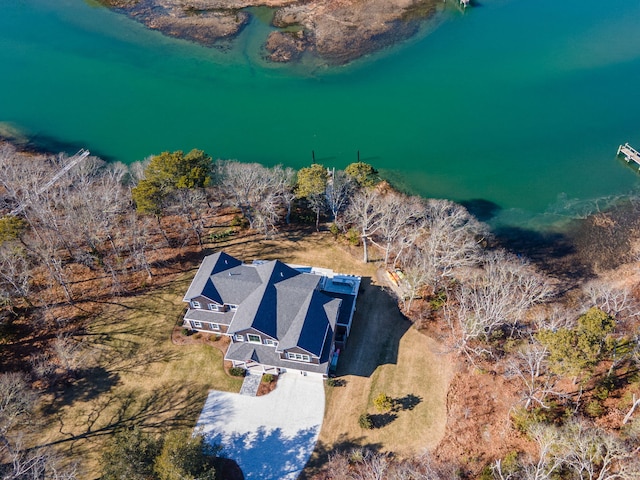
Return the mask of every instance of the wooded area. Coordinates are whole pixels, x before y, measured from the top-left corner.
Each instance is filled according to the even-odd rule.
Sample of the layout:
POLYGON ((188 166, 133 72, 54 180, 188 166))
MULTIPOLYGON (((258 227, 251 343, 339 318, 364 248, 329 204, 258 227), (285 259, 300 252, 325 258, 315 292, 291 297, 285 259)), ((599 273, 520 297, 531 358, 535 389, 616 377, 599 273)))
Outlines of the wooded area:
MULTIPOLYGON (((95 311, 80 315, 70 307, 86 301, 105 302, 152 287, 154 275, 168 265, 199 261, 184 255, 248 230, 267 237, 279 235, 291 223, 328 228, 337 239, 362 249, 362 262, 375 262, 383 269, 401 272, 404 295, 398 299, 405 315, 420 329, 439 338, 468 366, 501 376, 520 396, 511 407, 510 422, 513 434, 525 439, 529 448, 476 462, 436 455, 400 460, 389 453, 363 449, 334 452, 316 477, 329 479, 418 478, 626 479, 640 477, 640 418, 635 410, 640 402, 640 355, 638 283, 616 284, 610 280, 595 279, 570 285, 539 270, 523 257, 496 247, 490 230, 460 205, 446 200, 425 199, 400 193, 380 179, 372 166, 359 162, 337 171, 318 164, 299 170, 213 159, 202 151, 160 153, 143 162, 127 166, 88 157, 45 190, 41 189, 69 160, 63 156, 25 154, 6 144, 0 146, 0 251, 0 339, 2 346, 0 385, 0 474, 7 479, 38 478, 66 479, 83 478, 81 465, 69 465, 52 449, 24 445, 25 432, 37 430, 36 405, 40 391, 56 391, 80 378, 88 357, 95 354, 86 348, 81 334, 95 311), (235 216, 229 225, 215 224, 222 211, 235 216)), ((166 478, 156 463, 138 478, 166 478)))

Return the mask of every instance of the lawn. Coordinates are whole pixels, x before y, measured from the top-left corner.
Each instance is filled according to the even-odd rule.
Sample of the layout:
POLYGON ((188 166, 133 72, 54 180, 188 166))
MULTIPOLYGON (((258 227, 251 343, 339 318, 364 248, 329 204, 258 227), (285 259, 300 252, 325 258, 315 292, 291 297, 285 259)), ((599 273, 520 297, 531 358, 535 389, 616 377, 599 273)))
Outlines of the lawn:
POLYGON ((105 441, 115 429, 135 424, 148 431, 159 432, 181 427, 193 428, 210 388, 238 392, 242 380, 227 376, 222 367, 222 354, 218 349, 204 344, 178 346, 171 343, 170 336, 173 327, 183 312, 182 297, 194 273, 188 273, 167 286, 110 304, 90 323, 85 340, 92 358, 83 370, 83 374, 75 383, 47 399, 44 417, 48 420, 45 430, 38 438, 37 445, 53 445, 86 469, 82 478, 94 478, 98 476, 97 460, 105 441))
POLYGON ((394 300, 378 285, 365 282, 365 288, 359 297, 353 329, 346 348, 339 360, 337 375, 340 386, 327 387, 327 407, 316 456, 321 459, 324 453, 334 448, 347 449, 356 446, 364 446, 381 451, 389 451, 401 456, 410 456, 435 447, 444 435, 447 414, 446 401, 448 385, 453 373, 451 360, 436 342, 416 330, 400 313, 394 300), (394 399, 394 408, 388 412, 377 411, 372 400, 381 392, 394 399), (359 427, 358 418, 363 412, 372 415, 376 428, 368 430, 359 427))
MULTIPOLYGON (((195 273, 195 267, 163 287, 152 287, 145 293, 105 304, 102 312, 91 320, 85 339, 92 357, 77 382, 45 400, 44 415, 48 423, 34 444, 54 446, 88 470, 83 478, 97 478, 100 451, 115 429, 136 424, 149 431, 160 432, 175 428, 193 428, 210 389, 239 391, 241 381, 223 372, 221 351, 206 344, 175 346, 170 339, 171 330, 183 313, 182 297, 195 273)), ((437 343, 416 331, 400 313, 394 300, 376 282, 376 265, 363 264, 358 250, 335 241, 330 234, 293 231, 267 241, 260 236, 235 238, 214 246, 246 262, 256 259, 280 259, 287 262, 331 268, 338 272, 363 276, 363 287, 349 344, 339 360, 338 375, 344 386, 328 387, 325 417, 315 458, 321 460, 330 448, 362 445, 406 455, 434 447, 443 435, 446 419, 446 395, 451 369, 448 357, 440 353, 437 343), (375 411, 371 400, 382 391, 397 401, 396 410, 385 415, 375 411), (365 412, 372 413, 380 428, 365 431, 358 426, 358 416, 365 412)))
POLYGON ((438 343, 417 331, 399 311, 396 300, 384 289, 384 280, 377 281, 377 269, 374 263, 364 264, 361 259, 361 251, 337 242, 327 233, 314 233, 307 235, 289 234, 286 239, 256 242, 242 241, 226 244, 225 250, 243 260, 278 258, 288 262, 331 268, 337 272, 361 275, 363 280, 352 331, 347 347, 340 358, 337 374, 342 386, 326 388, 327 398, 324 421, 315 457, 322 460, 326 452, 334 448, 346 448, 363 445, 382 451, 391 451, 402 456, 408 456, 436 446, 444 435, 447 414, 446 399, 449 383, 453 375, 453 359, 446 354, 438 343), (393 412, 377 412, 373 405, 373 398, 380 393, 385 393, 397 401, 393 412), (365 412, 370 413, 381 427, 364 431, 358 424, 358 417, 365 412))

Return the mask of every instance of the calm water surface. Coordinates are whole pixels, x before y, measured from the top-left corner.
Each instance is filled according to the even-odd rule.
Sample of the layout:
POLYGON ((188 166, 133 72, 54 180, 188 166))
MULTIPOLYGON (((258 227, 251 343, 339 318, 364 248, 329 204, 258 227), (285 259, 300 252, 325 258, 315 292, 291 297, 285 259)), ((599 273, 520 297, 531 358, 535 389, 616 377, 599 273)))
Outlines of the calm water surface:
POLYGON ((486 0, 465 14, 448 12, 424 35, 390 51, 346 67, 330 69, 308 63, 298 68, 265 66, 257 47, 270 27, 256 19, 227 52, 164 37, 122 16, 81 0, 1 0, 0 5, 0 129, 14 128, 50 148, 72 151, 82 146, 105 158, 130 162, 164 150, 202 148, 214 157, 302 167, 310 163, 312 149, 320 163, 340 168, 355 160, 357 152, 400 185, 416 193, 465 201, 482 198, 502 208, 493 222, 535 227, 583 212, 596 202, 637 191, 640 176, 614 157, 618 144, 628 141, 640 148, 640 0, 486 0))

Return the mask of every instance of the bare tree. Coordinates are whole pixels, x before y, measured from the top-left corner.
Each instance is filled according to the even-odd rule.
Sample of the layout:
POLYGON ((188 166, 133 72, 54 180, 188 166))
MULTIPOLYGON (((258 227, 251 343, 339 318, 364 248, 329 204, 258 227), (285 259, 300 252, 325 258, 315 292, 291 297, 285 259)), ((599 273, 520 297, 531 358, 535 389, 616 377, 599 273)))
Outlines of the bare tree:
POLYGON ((411 231, 419 230, 422 226, 421 220, 424 214, 424 205, 422 200, 417 197, 410 197, 406 195, 391 191, 382 196, 378 197, 379 204, 380 218, 379 227, 370 240, 384 251, 384 264, 388 265, 391 252, 393 248, 401 239, 412 238, 411 231))
POLYGON ((528 344, 509 360, 506 374, 515 377, 518 379, 524 388, 522 394, 525 403, 524 407, 527 409, 534 403, 543 408, 549 408, 547 398, 551 395, 557 396, 561 393, 555 390, 556 377, 548 369, 546 358, 548 354, 546 348, 537 343, 528 344))
POLYGON ((529 435, 537 445, 538 449, 538 454, 537 459, 529 463, 524 464, 521 473, 522 480, 550 480, 561 468, 564 462, 564 458, 561 452, 558 448, 559 436, 556 427, 539 424, 533 424, 529 430, 529 435))
MULTIPOLYGON (((274 227, 279 218, 279 211, 284 202, 285 183, 290 179, 290 172, 284 171, 281 167, 277 167, 272 170, 259 164, 247 164, 229 161, 220 163, 223 173, 222 188, 232 205, 240 209, 243 215, 249 222, 250 228, 258 228, 267 232, 274 227)), ((290 203, 290 197, 286 196, 290 203)))
POLYGON ((617 288, 610 283, 602 280, 595 280, 586 284, 583 288, 584 292, 591 304, 606 312, 608 314, 620 320, 633 316, 640 315, 640 307, 628 288, 617 288))
POLYGON ((640 477, 640 465, 638 458, 640 447, 623 441, 597 427, 588 425, 582 421, 572 421, 563 427, 559 440, 564 451, 564 462, 575 474, 578 479, 599 480, 630 479, 640 477))
POLYGON ((328 179, 326 189, 326 201, 328 206, 331 211, 333 220, 339 225, 341 223, 338 217, 341 212, 345 209, 349 201, 350 196, 355 187, 350 176, 343 171, 333 169, 328 179))
MULTIPOLYGON (((506 325, 511 325, 511 335, 515 326, 522 318, 526 311, 536 304, 544 301, 550 297, 553 290, 548 280, 537 272, 528 264, 503 252, 494 252, 487 255, 483 268, 461 284, 454 292, 457 309, 454 315, 448 317, 454 330, 458 332, 459 346, 462 350, 470 351, 470 341, 478 339, 487 340, 492 332, 506 325)), ((487 352, 482 347, 481 352, 487 352)))
POLYGON ((396 262, 406 265, 408 261, 404 257, 412 245, 416 245, 428 261, 425 265, 429 279, 429 283, 435 291, 443 279, 452 278, 456 270, 465 267, 477 265, 482 257, 482 249, 481 244, 487 234, 486 226, 480 223, 461 206, 447 200, 428 200, 421 221, 417 224, 415 233, 408 236, 411 244, 398 248, 399 252, 396 257, 396 262))
POLYGON ((0 374, 0 439, 5 438, 9 431, 22 423, 25 423, 27 418, 31 415, 36 399, 36 395, 30 388, 24 375, 16 372, 0 374))
POLYGON ((368 249, 370 237, 376 234, 382 221, 384 205, 379 200, 381 194, 379 189, 374 187, 362 188, 356 191, 346 212, 345 217, 347 222, 354 225, 359 230, 361 239, 363 244, 363 260, 366 264, 369 260, 369 253, 368 249))
POLYGON ((285 223, 289 224, 290 220, 292 205, 296 197, 295 191, 294 191, 296 183, 296 171, 289 167, 284 168, 279 165, 272 168, 272 172, 276 183, 276 188, 277 194, 282 200, 286 208, 285 223))
POLYGON ((5 296, 10 306, 13 302, 12 299, 16 298, 21 298, 30 305, 31 303, 29 297, 30 290, 31 270, 27 256, 23 248, 14 245, 4 244, 0 246, 0 295, 5 296))

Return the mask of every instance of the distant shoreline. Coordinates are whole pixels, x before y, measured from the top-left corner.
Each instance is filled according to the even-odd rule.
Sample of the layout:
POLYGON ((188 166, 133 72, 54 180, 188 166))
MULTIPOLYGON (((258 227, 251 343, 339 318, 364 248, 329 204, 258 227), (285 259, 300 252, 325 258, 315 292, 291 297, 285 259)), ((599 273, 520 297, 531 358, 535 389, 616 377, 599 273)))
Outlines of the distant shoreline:
POLYGON ((331 65, 343 65, 412 37, 418 33, 422 24, 444 8, 443 2, 435 0, 419 0, 415 2, 403 0, 312 0, 307 2, 303 0, 202 0, 191 2, 189 7, 178 6, 170 0, 98 0, 105 6, 166 35, 195 42, 207 46, 215 47, 231 41, 248 25, 252 15, 248 9, 252 7, 271 8, 272 12, 271 24, 275 28, 262 43, 262 54, 268 61, 282 63, 295 63, 304 55, 312 54, 331 65))

